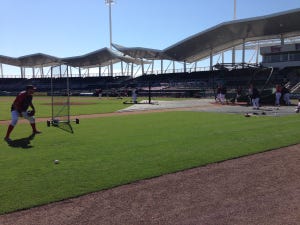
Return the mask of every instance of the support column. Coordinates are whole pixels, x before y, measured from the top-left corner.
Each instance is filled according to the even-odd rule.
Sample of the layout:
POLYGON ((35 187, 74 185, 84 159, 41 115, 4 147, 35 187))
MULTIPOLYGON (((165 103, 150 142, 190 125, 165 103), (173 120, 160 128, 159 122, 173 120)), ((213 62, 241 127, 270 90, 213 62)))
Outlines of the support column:
POLYGON ((242 68, 244 68, 245 60, 245 39, 243 39, 242 50, 242 68))
POLYGON ((143 59, 141 59, 141 63, 142 71, 142 75, 144 75, 145 74, 144 69, 144 63, 143 59))
POLYGON ((101 75, 101 66, 99 66, 98 69, 98 74, 100 78, 101 75))
POLYGON ((259 59, 260 48, 259 41, 257 41, 256 52, 256 63, 258 66, 258 59, 259 61, 258 57, 259 59))
POLYGON ((71 66, 69 67, 70 73, 70 77, 74 76, 73 75, 72 71, 73 73, 72 68, 71 66))
POLYGON ((154 60, 152 60, 152 65, 151 74, 153 74, 154 70, 154 60))
POLYGON ((123 68, 123 61, 121 61, 121 75, 124 75, 123 68))
POLYGON ((1 63, 0 64, 0 70, 1 78, 3 78, 4 77, 3 72, 3 67, 1 63))
POLYGON ((235 65, 235 54, 236 50, 234 46, 232 49, 232 66, 235 65))
POLYGON ((282 34, 280 35, 281 45, 284 45, 284 38, 282 34))
POLYGON ((111 60, 110 69, 110 73, 112 77, 113 75, 113 64, 111 60))
POLYGON ((61 67, 61 65, 59 65, 59 78, 62 78, 61 67))
POLYGON ((210 70, 213 70, 213 52, 211 49, 210 54, 210 70))
POLYGON ((24 78, 24 74, 23 67, 20 67, 21 77, 22 78, 24 78))
POLYGON ((224 52, 223 51, 221 56, 222 58, 222 64, 224 64, 224 52))
POLYGON ((129 69, 130 63, 126 63, 126 67, 125 72, 126 72, 126 76, 129 76, 129 69))
POLYGON ((44 69, 41 65, 40 70, 41 74, 41 78, 44 78, 44 69))

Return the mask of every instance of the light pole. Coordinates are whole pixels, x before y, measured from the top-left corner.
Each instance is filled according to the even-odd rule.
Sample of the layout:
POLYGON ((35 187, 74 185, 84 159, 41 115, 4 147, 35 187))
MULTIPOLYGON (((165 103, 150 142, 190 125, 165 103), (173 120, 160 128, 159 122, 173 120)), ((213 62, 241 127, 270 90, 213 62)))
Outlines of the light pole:
MULTIPOLYGON (((110 39, 110 48, 112 51, 112 23, 111 10, 111 6, 114 2, 114 0, 105 0, 105 4, 109 6, 109 23, 110 39)), ((113 64, 111 60, 110 67, 111 76, 113 76, 113 64)))
MULTIPOLYGON (((235 53, 236 49, 235 51, 235 45, 232 49, 232 63, 233 67, 235 63, 235 53)), ((234 13, 233 20, 236 20, 236 0, 234 0, 234 13)))
POLYGON ((233 19, 236 20, 236 0, 234 0, 234 15, 233 19))

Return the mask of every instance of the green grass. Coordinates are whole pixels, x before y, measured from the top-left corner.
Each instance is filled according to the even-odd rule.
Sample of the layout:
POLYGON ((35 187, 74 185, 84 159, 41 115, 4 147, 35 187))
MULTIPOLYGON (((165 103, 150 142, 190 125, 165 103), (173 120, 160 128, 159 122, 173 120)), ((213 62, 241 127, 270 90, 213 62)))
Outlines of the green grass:
MULTIPOLYGON (((96 97, 79 97, 75 96, 70 98, 71 105, 70 109, 70 115, 94 114, 114 112, 129 106, 122 103, 124 102, 132 99, 129 97, 124 98, 120 99, 121 98, 104 97, 100 100, 96 97)), ((34 96, 33 103, 36 109, 36 116, 42 118, 51 118, 51 97, 43 96, 34 96)), ((15 98, 16 97, 0 97, 0 107, 1 111, 0 120, 10 120, 10 109, 11 105, 15 98)), ((151 98, 154 100, 162 99, 165 100, 176 100, 173 98, 151 98)), ((147 99, 147 98, 140 97, 138 100, 147 99)))
MULTIPOLYGON (((118 98, 103 98, 100 100, 96 97, 70 97, 71 105, 71 115, 91 114, 106 113, 113 112, 126 107, 123 103, 125 100, 129 100, 131 98, 116 99, 118 98)), ((42 117, 47 118, 51 117, 51 97, 34 96, 33 103, 36 109, 36 117, 42 117)), ((15 97, 0 97, 0 104, 1 114, 0 120, 10 120, 10 107, 15 97)))
MULTIPOLYGON (((30 141, 26 139, 30 134, 30 128, 28 124, 18 124, 12 135, 13 140, 20 139, 13 148, 4 142, 0 142, 0 214, 47 203, 117 186, 138 180, 208 164, 293 144, 299 143, 300 139, 299 119, 297 115, 282 117, 256 117, 246 118, 240 115, 232 115, 213 113, 187 112, 166 112, 159 113, 88 119, 82 119, 80 125, 74 125, 75 134, 70 134, 53 127, 48 128, 44 122, 37 125, 44 132, 30 141), (56 165, 52 162, 56 159, 60 159, 60 163, 56 165)), ((6 127, 0 126, 0 136, 4 136, 6 127)))

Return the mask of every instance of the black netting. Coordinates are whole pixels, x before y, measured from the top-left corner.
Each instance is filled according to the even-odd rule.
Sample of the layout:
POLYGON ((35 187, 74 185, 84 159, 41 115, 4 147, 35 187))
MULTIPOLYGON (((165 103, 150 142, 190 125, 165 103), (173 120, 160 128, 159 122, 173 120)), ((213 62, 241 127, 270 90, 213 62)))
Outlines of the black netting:
POLYGON ((61 66, 56 66, 51 68, 51 85, 52 107, 52 125, 67 131, 73 133, 73 130, 70 124, 70 98, 69 93, 70 93, 68 73, 68 66, 64 65, 59 65, 61 66))

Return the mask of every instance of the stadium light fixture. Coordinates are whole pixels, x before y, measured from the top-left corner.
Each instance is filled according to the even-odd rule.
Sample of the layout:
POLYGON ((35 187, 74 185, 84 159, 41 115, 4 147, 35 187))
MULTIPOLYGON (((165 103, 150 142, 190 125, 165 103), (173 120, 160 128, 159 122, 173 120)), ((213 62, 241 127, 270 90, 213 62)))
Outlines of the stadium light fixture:
MULTIPOLYGON (((235 46, 232 48, 232 64, 235 64, 235 57, 236 59, 235 52, 236 54, 235 46)), ((236 0, 234 0, 234 10, 233 8, 234 11, 233 20, 236 20, 236 0)))
POLYGON ((237 19, 236 12, 236 0, 234 0, 234 14, 233 19, 236 20, 237 19))
POLYGON ((111 6, 114 2, 115 4, 115 0, 105 0, 105 4, 109 6, 109 22, 110 38, 110 47, 112 50, 112 21, 111 10, 111 6))
MULTIPOLYGON (((116 1, 114 0, 105 0, 105 4, 109 6, 109 22, 110 38, 110 48, 112 51, 112 25, 111 10, 111 5, 116 1)), ((113 67, 112 60, 110 64, 111 76, 113 76, 113 67)))

